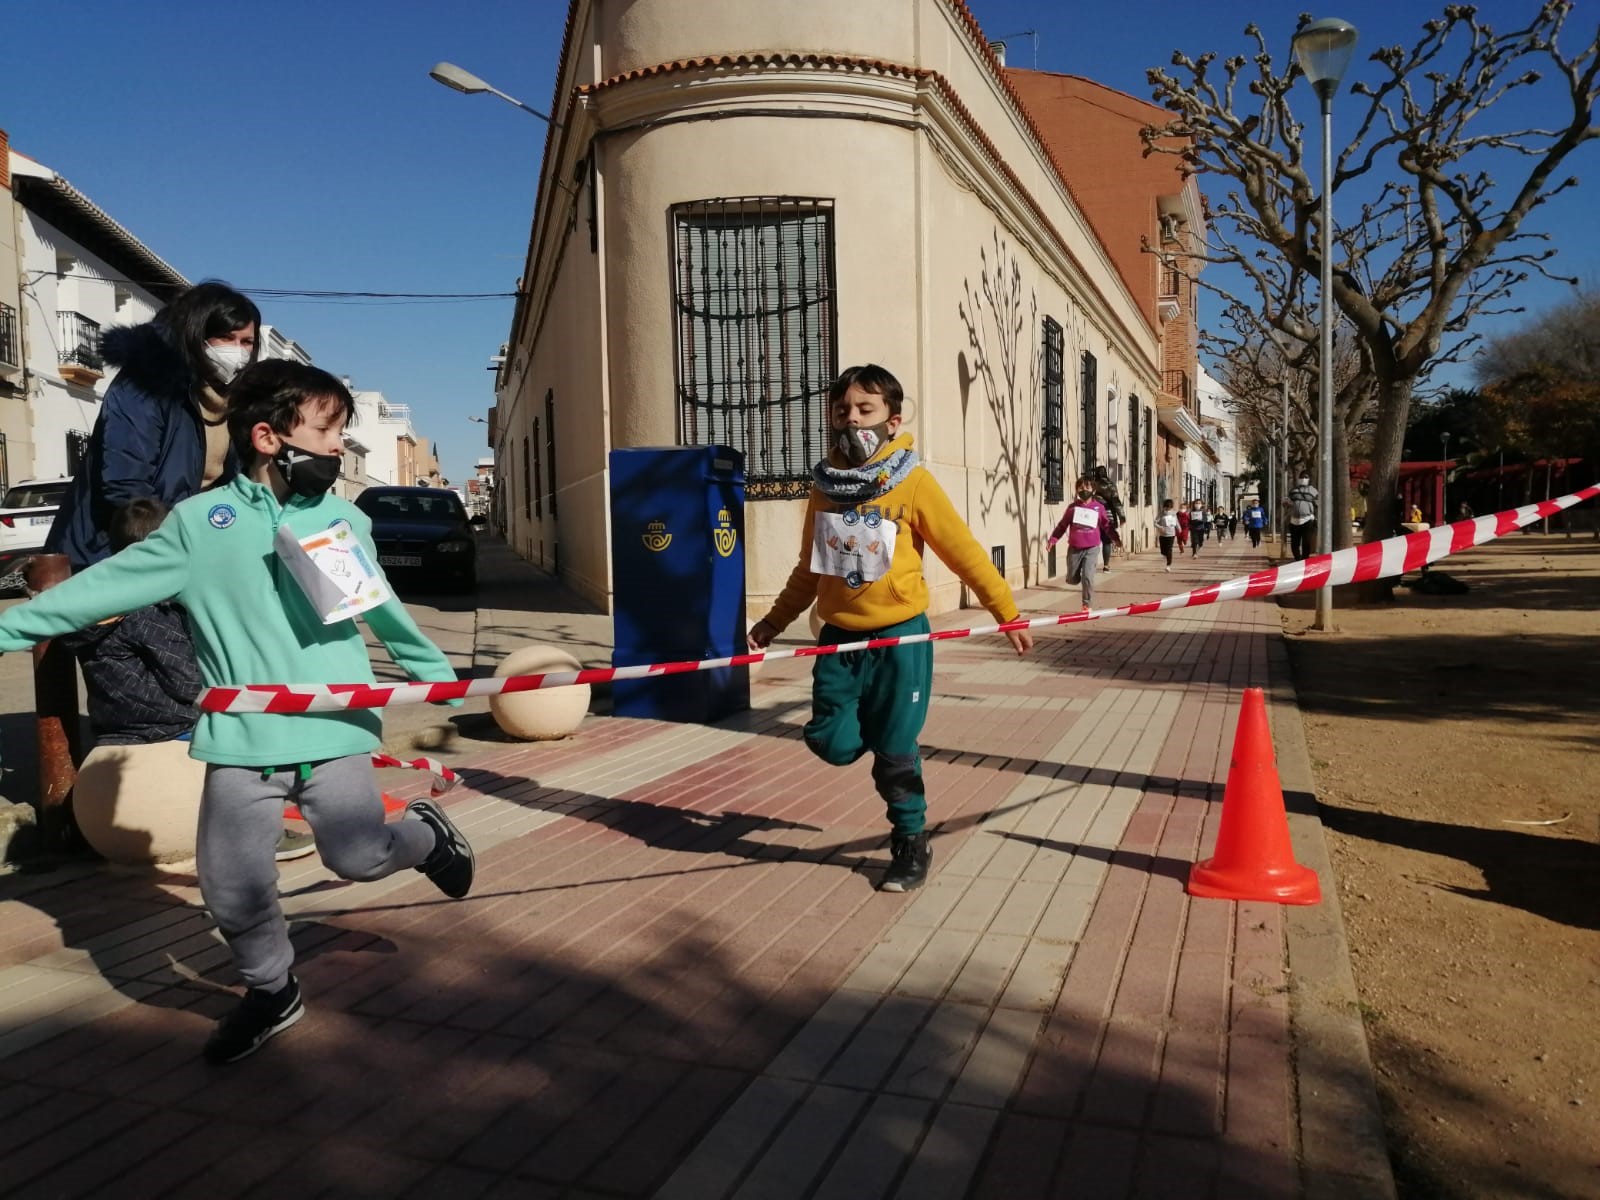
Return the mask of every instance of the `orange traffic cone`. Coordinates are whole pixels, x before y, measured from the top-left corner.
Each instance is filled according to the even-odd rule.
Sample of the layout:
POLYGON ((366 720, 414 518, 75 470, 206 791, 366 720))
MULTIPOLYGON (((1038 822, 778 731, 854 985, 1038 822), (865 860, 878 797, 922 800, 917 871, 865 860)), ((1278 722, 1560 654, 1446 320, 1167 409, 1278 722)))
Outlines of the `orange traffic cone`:
POLYGON ((1321 902, 1320 886, 1315 872, 1295 862, 1261 689, 1245 689, 1225 792, 1220 827, 1213 857, 1192 867, 1187 892, 1197 897, 1309 905, 1321 902))

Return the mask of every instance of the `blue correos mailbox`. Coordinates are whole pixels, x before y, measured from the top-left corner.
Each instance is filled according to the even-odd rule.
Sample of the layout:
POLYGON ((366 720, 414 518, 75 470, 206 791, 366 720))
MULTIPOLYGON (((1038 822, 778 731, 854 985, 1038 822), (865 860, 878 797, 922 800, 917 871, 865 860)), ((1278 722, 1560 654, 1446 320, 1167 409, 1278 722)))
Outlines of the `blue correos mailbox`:
MULTIPOLYGON (((738 451, 720 446, 614 449, 609 458, 613 571, 614 667, 726 657, 746 651, 743 457, 738 451)), ((613 694, 615 715, 706 723, 749 707, 748 667, 728 667, 645 679, 614 681, 613 694)))

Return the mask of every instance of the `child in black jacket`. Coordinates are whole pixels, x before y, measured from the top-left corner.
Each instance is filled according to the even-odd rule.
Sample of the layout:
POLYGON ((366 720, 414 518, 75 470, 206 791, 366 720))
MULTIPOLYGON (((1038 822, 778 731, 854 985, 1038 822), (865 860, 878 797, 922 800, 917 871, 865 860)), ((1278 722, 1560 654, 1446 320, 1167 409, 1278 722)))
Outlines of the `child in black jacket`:
MULTIPOLYGON (((79 659, 86 687, 89 717, 96 745, 142 745, 188 737, 199 717, 196 701, 202 685, 185 614, 181 606, 168 601, 113 618, 64 639, 79 659)), ((140 498, 120 507, 112 517, 109 530, 112 553, 142 540, 160 526, 168 510, 154 498, 140 498)))

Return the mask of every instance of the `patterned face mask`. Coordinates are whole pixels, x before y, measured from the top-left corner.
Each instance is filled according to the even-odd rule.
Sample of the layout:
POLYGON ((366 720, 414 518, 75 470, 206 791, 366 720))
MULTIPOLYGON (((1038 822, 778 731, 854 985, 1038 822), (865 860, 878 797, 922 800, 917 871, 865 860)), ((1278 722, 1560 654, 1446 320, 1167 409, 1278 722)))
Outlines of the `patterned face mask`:
POLYGON ((867 462, 890 440, 889 425, 887 421, 874 426, 861 428, 849 427, 838 431, 835 438, 835 445, 851 464, 859 466, 867 462))
POLYGON ((272 460, 292 492, 302 497, 313 498, 327 492, 338 479, 342 463, 342 455, 320 455, 296 447, 286 442, 281 442, 279 451, 272 460))

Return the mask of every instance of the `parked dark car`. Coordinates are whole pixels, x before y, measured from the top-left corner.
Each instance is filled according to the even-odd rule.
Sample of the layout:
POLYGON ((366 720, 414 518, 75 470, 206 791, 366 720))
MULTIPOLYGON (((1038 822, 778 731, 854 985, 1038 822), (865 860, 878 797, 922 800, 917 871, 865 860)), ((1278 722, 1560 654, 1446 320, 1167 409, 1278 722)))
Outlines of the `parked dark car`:
POLYGON ((396 583, 409 582, 428 588, 449 583, 468 591, 476 587, 476 543, 463 502, 454 491, 426 487, 376 486, 363 490, 353 502, 370 518, 380 566, 396 583))

